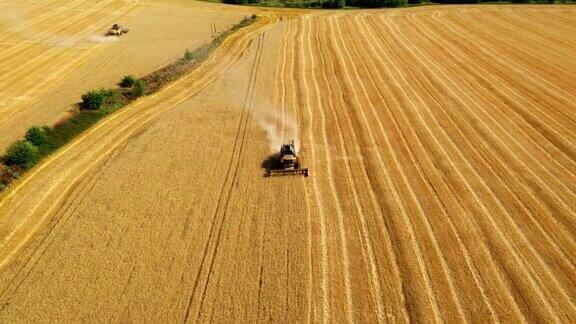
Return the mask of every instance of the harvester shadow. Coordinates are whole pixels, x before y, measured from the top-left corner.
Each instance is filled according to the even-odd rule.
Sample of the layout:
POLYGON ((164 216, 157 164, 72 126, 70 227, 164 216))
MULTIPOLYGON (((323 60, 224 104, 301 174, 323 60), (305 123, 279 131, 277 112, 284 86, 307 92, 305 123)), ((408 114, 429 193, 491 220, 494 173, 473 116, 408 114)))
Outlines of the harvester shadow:
POLYGON ((270 155, 262 162, 261 167, 265 170, 264 177, 268 176, 269 171, 274 170, 282 169, 282 166, 280 162, 280 158, 278 153, 277 153, 270 155))

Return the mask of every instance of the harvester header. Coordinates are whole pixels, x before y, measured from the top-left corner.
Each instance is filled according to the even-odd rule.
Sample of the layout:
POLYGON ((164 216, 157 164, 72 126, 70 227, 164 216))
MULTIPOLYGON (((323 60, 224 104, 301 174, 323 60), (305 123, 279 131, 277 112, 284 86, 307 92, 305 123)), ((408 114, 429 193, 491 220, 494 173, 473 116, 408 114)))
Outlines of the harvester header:
POLYGON ((280 149, 279 159, 279 163, 282 168, 267 170, 265 176, 270 176, 291 175, 302 174, 307 177, 309 173, 307 168, 301 168, 299 163, 295 145, 293 140, 292 142, 287 144, 283 144, 280 149))

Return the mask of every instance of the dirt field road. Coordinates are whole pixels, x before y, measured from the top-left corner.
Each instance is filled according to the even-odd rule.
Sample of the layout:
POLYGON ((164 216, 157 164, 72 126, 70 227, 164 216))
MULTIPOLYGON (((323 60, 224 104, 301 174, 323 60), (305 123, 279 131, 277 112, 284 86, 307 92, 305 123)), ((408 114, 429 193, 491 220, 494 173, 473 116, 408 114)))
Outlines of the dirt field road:
POLYGON ((4 151, 9 144, 22 136, 31 125, 52 124, 65 117, 86 91, 103 87, 116 85, 123 76, 129 74, 143 76, 172 62, 183 55, 186 48, 195 48, 211 39, 215 34, 242 19, 243 12, 222 11, 218 13, 201 3, 179 0, 142 1, 134 0, 115 0, 101 1, 71 0, 55 1, 46 0, 42 1, 0 1, 0 151, 4 151), (120 38, 103 36, 109 27, 117 22, 129 28, 130 32, 120 38))
POLYGON ((570 6, 497 6, 424 7, 400 10, 292 13, 291 17, 268 11, 257 24, 232 36, 199 70, 155 95, 140 100, 104 121, 34 170, 0 199, 0 318, 5 321, 53 320, 172 321, 324 321, 328 322, 427 321, 575 322, 576 318, 576 167, 575 37, 569 32, 576 19, 576 10, 570 6), (311 169, 311 177, 263 178, 263 166, 271 153, 270 144, 296 137, 303 163, 311 169))

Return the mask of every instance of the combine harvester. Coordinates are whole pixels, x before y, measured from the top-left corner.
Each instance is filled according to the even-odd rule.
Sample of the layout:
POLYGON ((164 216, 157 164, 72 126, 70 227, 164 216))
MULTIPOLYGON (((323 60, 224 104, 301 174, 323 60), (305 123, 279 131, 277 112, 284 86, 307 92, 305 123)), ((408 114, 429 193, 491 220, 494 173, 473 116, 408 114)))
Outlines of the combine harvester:
POLYGON ((106 34, 106 36, 120 36, 129 32, 129 29, 124 29, 118 24, 114 24, 108 31, 106 34))
POLYGON ((279 161, 282 168, 280 169, 275 169, 267 170, 265 177, 275 176, 288 175, 302 174, 307 177, 309 173, 308 172, 308 168, 300 168, 300 164, 299 164, 295 146, 294 141, 290 142, 292 143, 282 145, 280 149, 279 161))

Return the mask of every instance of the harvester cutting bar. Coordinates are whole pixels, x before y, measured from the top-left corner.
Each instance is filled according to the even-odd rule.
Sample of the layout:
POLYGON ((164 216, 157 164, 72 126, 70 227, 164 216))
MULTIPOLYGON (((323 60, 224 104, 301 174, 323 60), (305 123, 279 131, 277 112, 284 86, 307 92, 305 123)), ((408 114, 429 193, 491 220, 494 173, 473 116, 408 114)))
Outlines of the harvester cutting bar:
POLYGON ((287 169, 269 170, 267 171, 266 176, 275 176, 292 175, 303 174, 306 178, 308 175, 308 168, 301 168, 299 169, 287 169))

